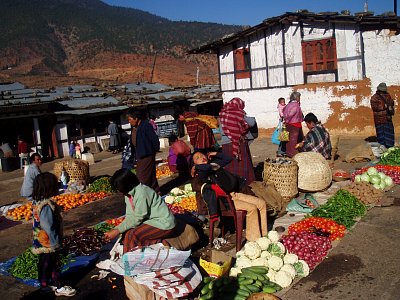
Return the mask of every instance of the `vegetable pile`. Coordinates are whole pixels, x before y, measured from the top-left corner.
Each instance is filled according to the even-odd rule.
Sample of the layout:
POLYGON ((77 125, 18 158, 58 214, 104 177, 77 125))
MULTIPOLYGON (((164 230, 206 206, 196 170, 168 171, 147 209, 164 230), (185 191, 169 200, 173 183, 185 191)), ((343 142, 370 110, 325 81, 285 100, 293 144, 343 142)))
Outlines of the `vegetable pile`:
POLYGON ((355 175, 354 180, 355 183, 364 182, 371 183, 375 189, 385 189, 386 187, 390 187, 393 185, 393 181, 391 177, 386 175, 382 172, 378 172, 378 171, 375 167, 372 167, 368 168, 366 172, 365 172, 360 175, 355 175))
POLYGON ((355 223, 357 217, 363 216, 366 212, 366 206, 357 199, 357 198, 347 191, 340 189, 335 195, 328 199, 328 200, 325 204, 314 210, 311 214, 312 216, 317 217, 329 218, 333 220, 340 225, 343 225, 347 228, 351 228, 355 223))
POLYGON ((63 241, 64 249, 69 253, 74 254, 78 256, 87 256, 99 251, 105 242, 102 238, 100 233, 98 233, 95 229, 91 228, 82 228, 74 231, 72 235, 65 237, 63 241))
POLYGON ((93 193, 77 194, 64 194, 53 197, 53 201, 54 199, 58 205, 62 207, 64 211, 66 211, 73 208, 84 205, 84 204, 105 198, 105 197, 109 196, 109 194, 105 192, 91 192, 93 193))
POLYGON ((98 192, 113 193, 117 191, 113 188, 113 187, 110 182, 110 178, 108 177, 101 177, 93 182, 88 189, 88 192, 98 192))
MULTIPOLYGON (((39 255, 31 253, 31 248, 28 248, 16 258, 15 262, 12 265, 9 271, 12 276, 22 279, 38 279, 38 267, 39 255)), ((69 258, 63 254, 60 254, 60 258, 61 266, 65 265, 69 260, 69 258)))
POLYGON ((227 299, 244 300, 252 294, 261 291, 265 293, 273 293, 282 289, 279 285, 270 281, 267 275, 267 268, 263 267, 250 267, 242 269, 241 273, 237 278, 231 277, 221 277, 217 279, 210 277, 205 277, 203 280, 203 286, 200 292, 201 296, 198 300, 213 299, 227 299))
POLYGON ((398 147, 391 147, 384 153, 382 155, 379 163, 383 165, 398 166, 400 166, 400 148, 398 147))
POLYGON ((293 235, 296 233, 305 232, 314 233, 317 235, 329 237, 330 241, 338 240, 342 238, 346 229, 345 226, 337 224, 336 222, 330 219, 323 218, 319 217, 309 217, 311 218, 306 218, 289 226, 288 231, 289 235, 293 235))
POLYGON ((173 174, 173 172, 169 169, 168 165, 161 165, 163 166, 158 166, 156 169, 156 177, 157 179, 165 176, 169 176, 173 174))
MULTIPOLYGON (((395 166, 379 165, 375 165, 374 168, 379 172, 383 173, 387 176, 391 177, 394 183, 399 184, 400 184, 400 166, 395 166)), ((369 168, 363 168, 357 171, 352 174, 352 180, 355 181, 355 177, 358 175, 360 175, 366 172, 369 168)))
POLYGON ((353 195, 363 203, 367 205, 379 202, 382 198, 384 194, 385 193, 381 190, 376 189, 370 184, 365 182, 362 182, 358 183, 352 183, 342 188, 343 189, 349 192, 353 195))
POLYGON ((308 265, 310 269, 314 269, 316 265, 324 259, 327 254, 328 250, 332 248, 332 246, 329 237, 324 236, 320 236, 314 233, 304 231, 302 232, 293 232, 290 234, 282 237, 282 242, 289 252, 296 254, 299 258, 304 260, 308 265))
POLYGON ((33 203, 29 202, 28 203, 7 211, 7 216, 15 221, 26 220, 24 221, 29 221, 32 215, 32 204, 33 203))
POLYGON ((191 184, 186 184, 183 189, 178 188, 174 188, 170 191, 169 195, 165 197, 165 201, 167 205, 174 214, 184 214, 182 213, 197 211, 196 193, 192 191, 191 184))
POLYGON ((266 276, 268 280, 284 288, 290 286, 293 280, 297 276, 307 276, 309 273, 309 268, 307 263, 303 260, 299 260, 297 255, 294 254, 286 253, 286 249, 284 245, 279 242, 279 234, 275 231, 270 231, 267 237, 262 237, 255 242, 247 242, 244 247, 244 249, 236 253, 236 257, 237 257, 235 265, 230 272, 230 276, 239 277, 239 278, 246 274, 245 269, 251 267, 261 267, 267 270, 266 276))

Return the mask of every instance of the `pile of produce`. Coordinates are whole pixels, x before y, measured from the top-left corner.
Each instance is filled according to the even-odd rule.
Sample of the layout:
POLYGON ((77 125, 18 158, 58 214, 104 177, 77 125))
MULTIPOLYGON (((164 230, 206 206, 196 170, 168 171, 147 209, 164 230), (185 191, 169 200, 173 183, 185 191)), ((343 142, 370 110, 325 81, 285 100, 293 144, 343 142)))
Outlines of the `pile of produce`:
POLYGON ((98 192, 113 193, 117 191, 113 188, 113 187, 110 182, 110 178, 108 177, 102 177, 92 182, 94 183, 91 183, 88 189, 88 192, 98 192))
POLYGON ((87 256, 99 251, 106 242, 102 239, 102 235, 93 228, 83 228, 75 230, 73 234, 64 238, 63 243, 64 249, 69 253, 74 254, 77 256, 87 256))
POLYGON ((64 211, 80 206, 81 206, 87 203, 102 199, 110 195, 109 193, 103 192, 91 192, 93 193, 77 194, 64 194, 53 197, 53 199, 58 205, 62 207, 64 211))
POLYGON ((267 268, 263 267, 248 267, 242 269, 242 273, 236 277, 221 277, 216 279, 211 277, 205 277, 203 280, 203 286, 200 292, 201 295, 199 300, 212 299, 227 299, 244 300, 248 298, 251 294, 259 292, 272 293, 282 289, 279 285, 270 281, 267 276, 267 268))
POLYGON ((382 198, 384 194, 383 190, 378 189, 374 188, 371 184, 364 182, 361 182, 357 183, 352 183, 348 185, 341 188, 349 192, 353 195, 363 203, 367 205, 372 204, 379 202, 382 198))
POLYGON ((120 217, 118 218, 110 219, 98 224, 93 227, 95 230, 101 234, 103 234, 108 231, 119 225, 125 218, 126 217, 120 217))
MULTIPOLYGON (((375 165, 374 168, 379 172, 383 173, 391 178, 392 178, 393 182, 397 184, 400 184, 400 166, 395 166, 379 165, 375 165)), ((352 180, 355 181, 355 176, 363 174, 368 171, 369 168, 363 168, 357 171, 352 174, 352 180)))
POLYGON ((24 221, 29 221, 32 215, 32 204, 33 203, 29 202, 28 203, 7 211, 7 216, 15 221, 26 220, 24 221))
MULTIPOLYGON (((289 235, 293 235, 296 233, 307 232, 311 233, 315 233, 316 235, 329 237, 330 241, 338 240, 342 238, 346 229, 345 226, 337 224, 336 222, 330 219, 323 218, 319 217, 310 217, 304 219, 289 226, 288 231, 289 235)), ((293 238, 289 239, 293 241, 293 238)))
MULTIPOLYGON (((21 254, 17 257, 15 261, 12 265, 9 271, 12 276, 22 279, 38 279, 38 267, 39 255, 32 253, 30 247, 21 254)), ((62 266, 69 262, 69 258, 65 255, 60 253, 60 261, 62 266)))
MULTIPOLYGON (((283 288, 290 286, 296 276, 303 277, 309 275, 309 265, 303 260, 299 260, 297 255, 286 252, 285 246, 279 242, 280 237, 277 231, 270 231, 267 237, 262 237, 255 242, 248 242, 245 244, 244 249, 236 253, 236 260, 235 267, 231 268, 230 275, 238 278, 247 276, 243 276, 249 272, 243 271, 247 268, 252 267, 262 267, 267 269, 265 278, 283 288)), ((261 287, 256 291, 261 291, 261 287)))
POLYGON ((357 183, 362 182, 366 182, 372 184, 374 188, 383 190, 388 187, 390 187, 393 185, 393 181, 391 177, 386 175, 382 172, 380 172, 374 167, 370 167, 364 173, 357 175, 354 176, 354 182, 357 183))
POLYGON ((310 269, 314 269, 317 264, 323 260, 326 256, 328 252, 332 247, 329 237, 312 233, 305 231, 301 232, 293 232, 290 234, 282 237, 282 243, 286 248, 288 252, 295 254, 301 259, 303 259, 308 265, 310 269))
POLYGON ((400 148, 398 147, 392 147, 388 149, 387 150, 387 151, 382 154, 381 158, 379 163, 383 165, 396 166, 400 166, 400 148))
POLYGON ((168 165, 161 165, 156 168, 156 177, 157 179, 165 176, 169 176, 173 174, 173 172, 169 169, 168 165))
POLYGON ((319 217, 328 218, 333 220, 340 225, 344 225, 347 229, 351 227, 355 224, 357 218, 363 216, 366 212, 366 206, 357 199, 357 198, 347 191, 340 189, 335 195, 329 198, 327 202, 314 210, 311 215, 315 217, 319 217))
POLYGON ((171 210, 175 214, 181 214, 183 213, 197 211, 196 193, 192 191, 192 187, 191 184, 186 184, 183 189, 178 188, 174 188, 170 191, 169 195, 165 197, 165 201, 167 205, 171 210))

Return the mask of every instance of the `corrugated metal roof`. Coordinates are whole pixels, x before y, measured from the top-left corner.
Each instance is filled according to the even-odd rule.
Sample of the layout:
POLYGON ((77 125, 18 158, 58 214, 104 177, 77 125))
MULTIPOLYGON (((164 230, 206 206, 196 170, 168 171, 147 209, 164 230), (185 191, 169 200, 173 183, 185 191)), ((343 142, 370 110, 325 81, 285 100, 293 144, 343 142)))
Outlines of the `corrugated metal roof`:
POLYGON ((77 98, 69 100, 58 101, 58 103, 62 104, 74 109, 85 108, 97 105, 102 105, 107 104, 112 105, 116 105, 120 102, 118 100, 112 97, 105 97, 107 98, 99 97, 87 97, 85 98, 77 98))
POLYGON ((132 84, 129 83, 129 84, 120 85, 113 87, 122 90, 124 86, 127 90, 127 92, 131 92, 148 91, 146 92, 153 91, 160 91, 172 88, 169 86, 158 83, 148 83, 132 84))
POLYGON ((57 115, 78 115, 95 114, 104 112, 105 113, 115 111, 121 111, 125 110, 129 108, 128 106, 115 106, 113 107, 100 108, 86 109, 79 109, 64 111, 58 111, 54 113, 57 115))
POLYGON ((14 82, 16 83, 8 83, 4 84, 0 83, 0 91, 12 91, 22 89, 26 88, 25 87, 25 86, 18 82, 14 82))
POLYGON ((355 15, 340 14, 336 12, 313 13, 304 10, 299 12, 288 12, 279 16, 266 19, 261 23, 255 26, 246 29, 240 32, 228 35, 210 43, 202 45, 198 47, 188 51, 189 54, 193 54, 209 52, 214 52, 223 45, 229 44, 239 39, 250 35, 258 31, 280 24, 289 24, 293 22, 325 23, 342 23, 347 24, 356 23, 362 25, 373 25, 380 26, 384 25, 389 26, 400 27, 400 17, 393 15, 388 16, 384 15, 380 15, 374 16, 369 13, 359 13, 355 15))

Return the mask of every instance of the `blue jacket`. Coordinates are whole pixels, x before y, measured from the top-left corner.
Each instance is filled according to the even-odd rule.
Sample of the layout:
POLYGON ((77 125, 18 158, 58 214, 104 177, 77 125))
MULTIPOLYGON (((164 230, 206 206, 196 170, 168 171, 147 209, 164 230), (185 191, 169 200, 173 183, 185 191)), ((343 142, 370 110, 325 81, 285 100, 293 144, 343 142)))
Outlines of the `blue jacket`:
POLYGON ((160 143, 158 137, 155 132, 152 126, 148 120, 142 120, 137 128, 136 137, 136 153, 137 159, 141 159, 154 154, 160 150, 160 143))

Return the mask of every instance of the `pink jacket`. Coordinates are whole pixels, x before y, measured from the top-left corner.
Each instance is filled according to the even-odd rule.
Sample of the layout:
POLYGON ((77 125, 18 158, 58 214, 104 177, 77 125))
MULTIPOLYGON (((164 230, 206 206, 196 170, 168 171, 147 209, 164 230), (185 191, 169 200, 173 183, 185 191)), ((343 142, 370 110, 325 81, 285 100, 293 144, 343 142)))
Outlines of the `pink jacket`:
POLYGON ((285 123, 289 124, 300 123, 303 121, 303 113, 301 109, 300 105, 301 104, 296 101, 292 101, 287 104, 283 110, 283 115, 285 122, 285 123))
POLYGON ((282 118, 283 116, 283 109, 284 109, 286 105, 278 104, 277 109, 278 107, 279 118, 282 118))

